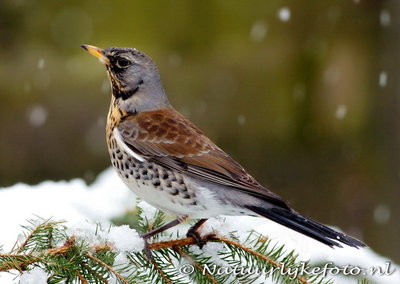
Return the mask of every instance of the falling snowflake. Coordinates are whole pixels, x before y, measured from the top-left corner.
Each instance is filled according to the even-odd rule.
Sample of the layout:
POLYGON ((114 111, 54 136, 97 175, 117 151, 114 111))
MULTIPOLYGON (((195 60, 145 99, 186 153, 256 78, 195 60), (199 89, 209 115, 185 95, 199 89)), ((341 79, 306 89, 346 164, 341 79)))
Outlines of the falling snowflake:
POLYGON ((387 84, 387 77, 388 77, 386 72, 382 71, 379 75, 379 86, 381 87, 385 87, 387 84))
POLYGON ((36 105, 31 108, 30 109, 27 114, 29 124, 35 127, 39 127, 43 125, 46 122, 48 114, 47 110, 42 106, 40 105, 36 105))
POLYGON ((278 16, 281 21, 286 22, 290 20, 291 15, 291 11, 286 7, 281 8, 278 12, 278 16))
POLYGON ((37 63, 37 67, 40 71, 41 70, 43 69, 45 65, 45 61, 44 58, 40 58, 37 63))
POLYGON ((380 13, 380 24, 385 27, 390 25, 391 21, 391 16, 389 12, 390 11, 384 10, 383 9, 380 13))
POLYGON ((238 116, 237 120, 239 125, 244 125, 246 121, 246 117, 245 116, 241 114, 241 115, 238 116))
POLYGON ((384 224, 388 222, 390 218, 391 214, 390 209, 388 206, 381 204, 377 206, 376 206, 373 213, 374 219, 376 223, 380 224, 384 224))
POLYGON ((346 116, 347 112, 347 106, 345 105, 339 105, 337 109, 336 108, 336 112, 335 115, 337 119, 341 120, 346 116))
POLYGON ((170 54, 168 59, 169 61, 170 66, 173 67, 177 67, 181 65, 182 63, 182 58, 180 54, 176 53, 171 53, 173 54, 170 54))
POLYGON ((265 38, 267 31, 267 27, 265 23, 263 21, 259 20, 260 21, 256 21, 252 26, 250 32, 250 39, 255 42, 259 42, 263 40, 265 38))

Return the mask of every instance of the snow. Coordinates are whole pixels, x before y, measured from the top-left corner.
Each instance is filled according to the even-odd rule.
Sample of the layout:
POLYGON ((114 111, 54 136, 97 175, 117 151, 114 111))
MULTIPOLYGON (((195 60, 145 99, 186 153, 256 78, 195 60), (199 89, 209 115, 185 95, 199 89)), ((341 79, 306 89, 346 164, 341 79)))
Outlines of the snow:
POLYGON ((290 20, 291 14, 291 13, 290 9, 286 7, 282 7, 278 12, 278 16, 279 18, 282 22, 286 22, 290 20))
POLYGON ((152 222, 154 219, 156 215, 157 211, 155 208, 144 201, 140 201, 138 204, 138 205, 142 210, 141 217, 149 222, 152 222))
POLYGON ((260 42, 265 38, 267 31, 267 26, 264 21, 260 20, 257 20, 252 26, 250 32, 250 39, 255 42, 260 42))
POLYGON ((44 58, 40 58, 37 63, 37 67, 40 71, 41 70, 45 67, 45 62, 44 58))
POLYGON ((33 105, 35 106, 31 107, 27 113, 28 120, 31 126, 37 127, 41 126, 46 122, 48 114, 47 110, 42 106, 40 105, 33 105))
POLYGON ((127 209, 135 206, 136 202, 136 197, 125 186, 111 168, 99 175, 99 176, 94 184, 88 187, 82 179, 74 179, 70 181, 57 181, 59 182, 48 181, 32 186, 20 183, 10 187, 0 189, 0 212, 1 216, 12 216, 12 218, 0 218, 0 228, 8 228, 0 233, 0 244, 4 245, 4 250, 11 248, 15 241, 16 237, 21 231, 20 225, 27 225, 27 219, 35 219, 37 215, 46 219, 52 217, 53 220, 65 220, 71 223, 86 222, 86 220, 92 220, 102 222, 107 222, 111 218, 125 213, 127 209))
MULTIPOLYGON (((78 240, 83 240, 93 245, 108 242, 118 254, 115 264, 121 264, 127 262, 125 251, 140 251, 143 247, 143 242, 135 231, 126 226, 115 227, 110 224, 110 219, 132 210, 137 204, 137 197, 125 187, 113 170, 108 169, 99 175, 94 183, 88 187, 83 180, 77 179, 69 181, 46 181, 34 186, 30 186, 20 183, 10 187, 0 189, 0 215, 8 218, 0 218, 0 244, 4 246, 2 251, 7 252, 21 236, 22 229, 19 225, 27 225, 27 219, 35 219, 39 216, 46 219, 59 220, 65 220, 68 228, 67 234, 76 236, 78 240)), ((302 261, 310 260, 313 264, 329 261, 336 266, 344 267, 349 264, 364 269, 361 277, 367 276, 377 283, 400 283, 400 267, 387 258, 379 255, 370 248, 356 249, 348 247, 333 249, 266 219, 243 216, 239 217, 219 217, 208 220, 202 229, 202 235, 213 232, 223 236, 229 237, 232 232, 242 243, 246 238, 249 231, 253 229, 279 245, 285 244, 287 251, 295 249, 302 261), (373 269, 389 269, 390 275, 372 275, 373 269)), ((4 284, 15 283, 45 283, 46 273, 40 268, 35 268, 19 277, 8 273, 0 272, 0 283, 4 284)), ((217 253, 224 246, 217 243, 209 243, 204 246, 203 252, 211 257, 216 263, 223 264, 217 253)), ((141 200, 138 204, 143 208, 143 216, 149 219, 154 218, 155 209, 141 200)), ((390 217, 390 212, 380 205, 375 213, 378 223, 390 217)), ((190 224, 185 223, 171 230, 176 235, 184 236, 190 224)), ((329 275, 327 276, 338 281, 337 283, 358 283, 355 278, 344 278, 329 275)), ((193 252, 200 252, 198 247, 192 246, 193 252)), ((268 283, 263 281, 259 283, 268 283)))
POLYGON ((78 242, 82 241, 92 246, 96 246, 106 242, 107 237, 105 232, 103 228, 110 226, 109 224, 102 223, 91 223, 87 221, 83 221, 85 222, 70 223, 70 225, 67 229, 67 235, 76 237, 78 242))
POLYGON ((180 66, 181 65, 183 60, 182 61, 182 56, 180 54, 176 53, 173 53, 169 55, 168 60, 169 64, 171 67, 175 67, 175 68, 180 66))
POLYGON ((339 105, 336 110, 336 111, 335 115, 338 120, 341 120, 346 116, 347 112, 347 106, 345 105, 339 105))
POLYGON ((108 241, 114 244, 115 249, 119 252, 138 252, 144 249, 144 241, 139 235, 137 231, 132 229, 127 225, 123 225, 118 227, 112 227, 108 235, 108 241))
POLYGON ((246 123, 246 116, 242 114, 239 114, 237 118, 238 124, 242 126, 243 125, 246 123))
POLYGON ((337 67, 333 66, 329 66, 325 71, 323 77, 323 79, 325 84, 333 86, 333 85, 337 84, 338 80, 340 79, 341 73, 341 72, 337 67))
POLYGON ((130 228, 126 225, 118 226, 113 226, 107 222, 99 223, 92 223, 88 221, 71 224, 67 229, 68 236, 75 236, 78 241, 84 241, 93 247, 102 244, 110 244, 115 252, 136 252, 141 251, 144 247, 144 242, 137 232, 137 231, 130 228))
POLYGON ((382 10, 380 13, 380 22, 381 26, 386 27, 390 25, 391 21, 391 16, 390 12, 386 10, 382 10))
POLYGON ((44 270, 39 267, 35 267, 35 268, 29 271, 23 273, 21 277, 20 276, 20 280, 19 284, 46 284, 47 282, 48 275, 47 274, 44 270))
POLYGON ((380 204, 375 207, 373 214, 375 222, 379 224, 385 224, 389 221, 391 214, 390 208, 387 206, 383 204, 380 204))
POLYGON ((106 243, 112 246, 113 251, 118 252, 136 252, 141 251, 144 247, 144 241, 139 235, 136 230, 131 229, 128 225, 114 226, 105 222, 96 224, 88 221, 72 224, 67 229, 68 236, 75 236, 78 241, 83 241, 93 247, 106 243))
POLYGON ((382 71, 379 75, 379 86, 383 88, 384 87, 387 85, 387 77, 388 77, 386 72, 382 71))

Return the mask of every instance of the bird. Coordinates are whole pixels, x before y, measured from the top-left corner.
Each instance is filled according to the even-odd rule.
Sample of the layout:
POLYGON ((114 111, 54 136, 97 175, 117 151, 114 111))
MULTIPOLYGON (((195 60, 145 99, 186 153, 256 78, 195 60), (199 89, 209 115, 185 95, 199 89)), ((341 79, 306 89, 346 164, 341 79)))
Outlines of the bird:
POLYGON ((104 49, 89 45, 80 45, 88 52, 99 59, 105 66, 111 86, 111 101, 107 119, 106 138, 111 162, 120 178, 137 196, 158 209, 177 217, 172 221, 141 236, 146 240, 189 219, 199 219, 187 232, 187 237, 193 237, 201 249, 206 242, 201 235, 201 229, 207 219, 221 215, 230 216, 246 215, 266 218, 333 248, 345 245, 356 248, 365 247, 364 243, 355 238, 335 230, 312 219, 303 216, 290 207, 282 197, 266 188, 257 181, 237 162, 214 143, 196 126, 171 106, 161 81, 157 66, 149 56, 134 48, 111 47, 104 49))

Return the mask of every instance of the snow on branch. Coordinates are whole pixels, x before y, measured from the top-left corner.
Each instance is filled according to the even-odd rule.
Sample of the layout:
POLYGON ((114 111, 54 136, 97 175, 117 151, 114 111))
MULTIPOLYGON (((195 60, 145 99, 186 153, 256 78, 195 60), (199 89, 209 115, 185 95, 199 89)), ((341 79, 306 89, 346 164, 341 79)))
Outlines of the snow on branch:
POLYGON ((330 280, 320 275, 301 274, 299 269, 312 269, 312 265, 300 261, 294 251, 286 251, 284 246, 272 245, 270 239, 251 231, 243 243, 239 243, 233 232, 227 237, 210 233, 206 236, 210 250, 200 250, 193 238, 183 238, 160 240, 156 237, 147 245, 154 257, 150 260, 143 251, 144 243, 137 231, 145 231, 157 224, 163 224, 165 217, 161 212, 156 213, 150 224, 141 210, 137 210, 137 230, 124 226, 110 226, 106 228, 98 224, 85 224, 71 228, 60 222, 49 220, 30 220, 23 240, 16 243, 10 252, 0 254, 0 272, 16 272, 22 275, 20 283, 24 283, 23 278, 36 277, 34 283, 121 283, 125 284, 133 283, 252 283, 257 280, 263 283, 268 279, 280 283, 326 283, 330 280), (251 267, 251 271, 243 269, 251 267))

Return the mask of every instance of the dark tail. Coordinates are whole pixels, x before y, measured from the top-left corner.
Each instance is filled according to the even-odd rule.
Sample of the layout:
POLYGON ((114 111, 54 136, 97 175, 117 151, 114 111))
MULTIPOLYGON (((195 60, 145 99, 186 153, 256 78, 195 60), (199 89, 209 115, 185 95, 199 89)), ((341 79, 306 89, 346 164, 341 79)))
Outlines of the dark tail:
POLYGON ((356 239, 334 230, 313 220, 300 215, 294 211, 292 211, 282 208, 271 208, 267 209, 255 206, 246 206, 247 208, 256 213, 280 224, 323 243, 331 247, 343 247, 340 243, 357 248, 366 246, 364 243, 356 239))

